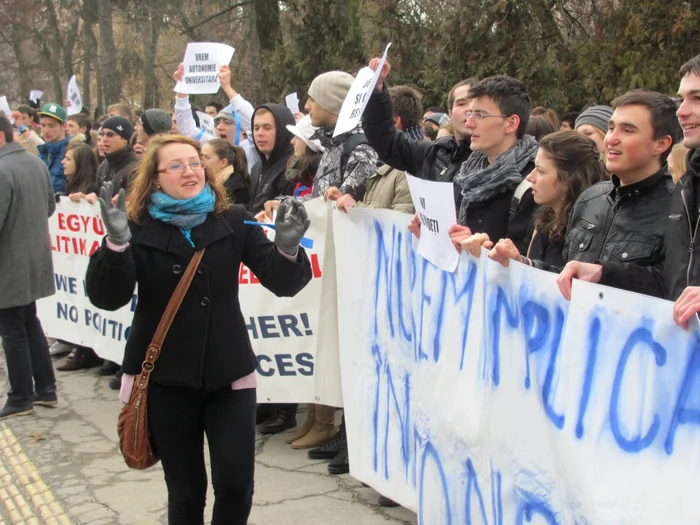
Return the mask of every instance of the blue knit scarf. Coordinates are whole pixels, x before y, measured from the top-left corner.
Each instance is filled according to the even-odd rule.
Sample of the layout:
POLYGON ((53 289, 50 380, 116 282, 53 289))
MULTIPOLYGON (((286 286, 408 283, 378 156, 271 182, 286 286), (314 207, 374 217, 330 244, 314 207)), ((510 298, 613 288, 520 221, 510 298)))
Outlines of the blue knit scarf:
POLYGON ((194 243, 191 239, 191 230, 205 222, 208 213, 215 210, 215 195, 209 184, 206 184, 203 190, 197 195, 189 199, 176 200, 161 191, 157 191, 151 194, 148 210, 152 218, 178 227, 190 244, 194 247, 194 243))

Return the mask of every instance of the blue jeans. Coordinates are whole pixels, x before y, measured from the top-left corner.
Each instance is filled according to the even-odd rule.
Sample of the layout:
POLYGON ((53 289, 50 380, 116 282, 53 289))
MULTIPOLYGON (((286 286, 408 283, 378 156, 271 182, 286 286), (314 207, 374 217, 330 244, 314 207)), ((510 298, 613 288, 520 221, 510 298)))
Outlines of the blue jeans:
POLYGON ((38 394, 49 394, 55 392, 55 376, 46 338, 39 319, 36 314, 36 302, 23 306, 0 309, 0 333, 7 364, 10 386, 7 404, 12 407, 25 408, 33 406, 33 398, 35 390, 38 394))
POLYGON ((211 463, 211 475, 215 498, 213 512, 212 525, 246 525, 252 506, 255 452, 256 389, 233 390, 229 388, 213 392, 174 387, 168 387, 151 383, 149 387, 148 412, 149 429, 154 450, 161 460, 168 490, 168 525, 203 525, 207 483, 204 455, 204 437, 206 433, 211 463))

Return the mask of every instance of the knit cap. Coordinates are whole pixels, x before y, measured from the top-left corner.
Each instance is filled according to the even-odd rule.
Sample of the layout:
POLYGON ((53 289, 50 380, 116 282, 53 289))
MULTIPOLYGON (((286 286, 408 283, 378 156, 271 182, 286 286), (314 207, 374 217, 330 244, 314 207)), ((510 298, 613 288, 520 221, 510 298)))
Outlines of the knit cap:
POLYGON ((172 128, 172 120, 170 115, 166 111, 159 109, 147 109, 141 117, 141 122, 145 133, 148 137, 160 133, 168 133, 172 128))
POLYGON ((134 132, 133 127, 129 121, 125 118, 120 116, 114 116, 106 119, 101 125, 101 129, 107 129, 113 131, 127 141, 130 140, 134 132))
POLYGON ((611 107, 603 105, 597 105, 589 108, 582 112, 576 120, 575 123, 575 129, 578 129, 580 126, 588 124, 600 129, 607 134, 609 121, 613 114, 613 110, 611 107))
POLYGON ((313 81, 308 91, 309 96, 325 110, 334 115, 339 115, 343 103, 355 79, 352 75, 341 71, 332 71, 317 76, 313 81))
POLYGON ((439 126, 440 126, 449 122, 449 117, 446 113, 433 113, 427 117, 426 117, 425 121, 430 121, 434 123, 439 126))

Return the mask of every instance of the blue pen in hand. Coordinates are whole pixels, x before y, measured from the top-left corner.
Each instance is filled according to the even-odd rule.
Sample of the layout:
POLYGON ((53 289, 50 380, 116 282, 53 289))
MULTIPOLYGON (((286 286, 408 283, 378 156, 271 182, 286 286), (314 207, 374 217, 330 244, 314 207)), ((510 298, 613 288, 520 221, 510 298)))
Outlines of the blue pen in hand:
MULTIPOLYGON (((265 228, 275 229, 275 225, 271 223, 263 223, 252 221, 245 220, 243 224, 258 226, 265 228)), ((313 249, 314 244, 314 240, 304 237, 299 241, 301 246, 307 249, 313 249)))

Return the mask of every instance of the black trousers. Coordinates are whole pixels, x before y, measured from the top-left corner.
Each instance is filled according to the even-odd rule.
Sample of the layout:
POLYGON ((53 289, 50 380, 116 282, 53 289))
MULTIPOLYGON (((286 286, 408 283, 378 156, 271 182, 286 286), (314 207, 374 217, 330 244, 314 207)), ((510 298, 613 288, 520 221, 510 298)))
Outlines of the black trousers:
POLYGON ((26 408, 33 406, 33 396, 35 391, 40 394, 47 394, 55 392, 55 376, 46 338, 41 324, 36 314, 36 303, 32 302, 26 306, 22 306, 0 309, 0 333, 7 364, 10 386, 7 404, 13 407, 26 408))
POLYGON ((207 483, 204 455, 204 436, 206 432, 210 452, 212 482, 215 496, 212 525, 246 525, 252 505, 254 474, 256 389, 233 390, 229 388, 213 392, 151 384, 149 390, 148 417, 152 443, 162 462, 168 491, 168 525, 203 525, 207 483))

